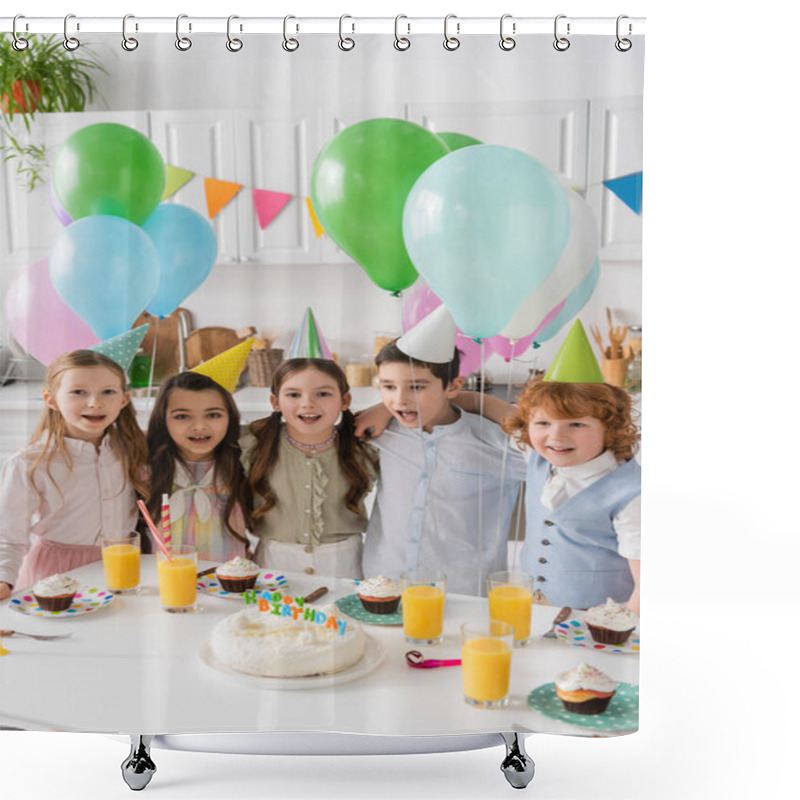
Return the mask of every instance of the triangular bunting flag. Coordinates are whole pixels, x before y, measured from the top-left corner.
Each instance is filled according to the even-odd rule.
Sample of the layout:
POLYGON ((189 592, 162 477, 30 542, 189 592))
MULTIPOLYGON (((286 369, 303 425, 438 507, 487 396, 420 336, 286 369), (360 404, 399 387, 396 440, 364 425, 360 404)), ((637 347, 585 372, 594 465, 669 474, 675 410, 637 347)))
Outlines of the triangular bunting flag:
POLYGON ((164 191, 162 198, 162 202, 173 195, 189 181, 196 173, 187 170, 169 165, 165 165, 166 173, 166 179, 164 191))
POLYGON ((260 227, 262 230, 268 226, 278 214, 293 197, 292 195, 273 191, 257 189, 252 190, 253 201, 258 217, 260 227))
POLYGON ((131 330, 87 348, 106 356, 120 365, 126 372, 129 368, 135 354, 146 334, 149 327, 149 323, 137 327, 131 330))
POLYGON ((630 208, 637 214, 641 214, 642 210, 642 196, 643 174, 641 171, 613 179, 603 181, 603 185, 611 191, 630 208))
POLYGON ((313 207, 312 201, 310 197, 306 197, 306 201, 307 205, 314 229, 317 239, 324 234, 324 230, 317 217, 313 207))
POLYGON ((213 219, 233 198, 241 189, 243 185, 206 177, 204 180, 204 185, 209 218, 213 219))
POLYGON ((190 371, 208 376, 221 386, 231 393, 235 391, 240 375, 244 368, 254 341, 253 336, 218 355, 194 367, 190 371))
POLYGON ((571 383, 604 383, 604 378, 580 320, 576 319, 544 377, 544 381, 571 383))

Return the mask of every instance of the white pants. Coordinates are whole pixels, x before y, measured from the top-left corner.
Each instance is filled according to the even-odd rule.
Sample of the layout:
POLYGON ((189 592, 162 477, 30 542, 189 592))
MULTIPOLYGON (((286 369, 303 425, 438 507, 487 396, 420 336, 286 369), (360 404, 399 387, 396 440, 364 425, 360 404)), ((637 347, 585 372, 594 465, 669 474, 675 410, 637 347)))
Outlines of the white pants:
POLYGON ((363 538, 361 534, 353 534, 341 542, 318 545, 308 545, 271 540, 262 540, 257 552, 257 562, 270 569, 314 575, 359 579, 363 578, 362 563, 363 538))

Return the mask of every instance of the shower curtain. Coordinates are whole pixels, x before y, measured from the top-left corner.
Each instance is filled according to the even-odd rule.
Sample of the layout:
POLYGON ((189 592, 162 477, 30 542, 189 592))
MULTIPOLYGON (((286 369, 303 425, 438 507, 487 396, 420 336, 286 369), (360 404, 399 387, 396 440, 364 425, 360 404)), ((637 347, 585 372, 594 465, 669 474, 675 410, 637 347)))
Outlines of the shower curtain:
MULTIPOLYGON (((270 414, 268 376, 282 354, 335 358, 352 383, 354 408, 378 402, 373 361, 379 346, 402 335, 424 362, 442 339, 461 350, 461 378, 511 403, 527 381, 579 364, 629 394, 640 430, 643 36, 625 38, 626 26, 611 22, 602 35, 542 34, 516 36, 509 19, 503 34, 462 36, 455 18, 438 34, 413 35, 398 18, 394 35, 357 33, 342 19, 338 34, 307 35, 287 18, 282 35, 250 35, 231 20, 226 34, 166 33, 138 33, 131 19, 121 33, 82 33, 75 57, 96 59, 96 92, 82 112, 32 114, 29 129, 4 111, 3 143, 45 148, 32 189, 16 173, 26 154, 7 159, 2 172, 3 412, 2 457, 5 462, 29 439, 41 410, 39 390, 47 364, 67 349, 94 348, 139 369, 138 420, 146 428, 153 401, 146 391, 181 368, 236 351, 231 388, 245 424, 270 414), (62 166, 67 149, 83 165, 80 180, 62 166), (212 349, 191 358, 191 335, 212 349), (192 330, 182 353, 179 314, 192 330)), ((101 571, 77 571, 81 590, 96 596, 70 613, 41 614, 28 586, 17 586, 1 610, 2 628, 37 634, 71 633, 70 639, 47 643, 5 637, 0 661, 1 721, 9 727, 121 733, 181 733, 312 730, 404 735, 430 735, 517 730, 582 735, 616 735, 637 729, 640 627, 620 646, 592 639, 580 609, 597 602, 549 600, 545 556, 525 556, 532 529, 521 500, 512 509, 531 451, 519 454, 511 437, 483 418, 481 436, 496 436, 500 488, 489 496, 487 461, 477 461, 464 487, 476 486, 478 546, 467 558, 458 555, 459 515, 426 499, 419 510, 431 520, 417 545, 454 565, 444 613, 444 642, 421 647, 425 659, 459 659, 461 622, 487 614, 485 581, 490 566, 532 572, 537 596, 531 640, 512 653, 510 703, 501 709, 481 709, 464 703, 460 666, 417 670, 406 663, 401 619, 377 620, 358 605, 358 584, 270 563, 260 577, 265 603, 294 605, 318 586, 329 587, 310 624, 360 624, 368 643, 361 661, 341 673, 302 679, 265 678, 223 667, 208 649, 211 629, 246 604, 200 578, 196 613, 170 616, 160 609, 155 572, 144 571, 139 595, 109 595, 101 571), (555 680, 583 662, 604 672, 617 687, 611 705, 601 714, 570 713, 555 693, 555 680), (458 581, 473 559, 480 562, 476 579, 458 581), (500 541, 501 563, 482 560, 500 541)))

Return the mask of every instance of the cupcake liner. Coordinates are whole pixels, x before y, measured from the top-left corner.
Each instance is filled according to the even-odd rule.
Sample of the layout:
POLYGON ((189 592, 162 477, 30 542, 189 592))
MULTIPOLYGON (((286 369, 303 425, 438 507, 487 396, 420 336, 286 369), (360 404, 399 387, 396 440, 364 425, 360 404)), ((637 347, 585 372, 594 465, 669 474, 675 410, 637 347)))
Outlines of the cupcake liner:
POLYGON ((400 597, 381 599, 369 599, 359 596, 364 609, 370 613, 384 615, 396 613, 400 601, 400 597))
POLYGON ((573 702, 562 699, 562 703, 567 710, 573 713, 587 715, 593 715, 602 713, 607 709, 613 696, 606 697, 596 697, 580 702, 573 702))
POLYGON ((618 645, 623 644, 629 639, 635 628, 623 631, 617 631, 606 628, 598 627, 585 623, 594 641, 603 644, 609 644, 618 645))
POLYGON ((52 596, 46 597, 33 594, 40 609, 44 611, 62 611, 67 609, 71 606, 75 596, 75 592, 65 595, 52 596))
POLYGON ((235 593, 239 593, 250 590, 254 588, 258 577, 258 572, 255 575, 243 577, 223 577, 216 573, 216 577, 222 589, 229 592, 235 593))

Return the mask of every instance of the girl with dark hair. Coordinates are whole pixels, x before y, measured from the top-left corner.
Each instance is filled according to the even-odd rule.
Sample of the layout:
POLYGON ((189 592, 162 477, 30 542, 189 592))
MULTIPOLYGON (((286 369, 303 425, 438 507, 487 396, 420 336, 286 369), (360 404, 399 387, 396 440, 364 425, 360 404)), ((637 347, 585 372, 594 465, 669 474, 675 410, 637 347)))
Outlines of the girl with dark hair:
POLYGON ((246 533, 250 520, 250 493, 240 455, 239 439, 240 429, 239 412, 229 392, 209 377, 195 372, 184 372, 170 377, 161 387, 150 418, 147 433, 150 486, 149 512, 156 524, 161 519, 162 494, 170 495, 170 528, 173 545, 191 544, 196 546, 199 559, 223 562, 238 556, 246 556, 249 548, 246 533))
POLYGON ((350 409, 350 392, 344 373, 334 361, 315 358, 293 358, 283 362, 274 373, 271 390, 272 415, 251 424, 249 436, 242 442, 254 503, 254 532, 260 539, 255 558, 259 564, 291 571, 354 578, 361 578, 362 535, 368 522, 363 500, 371 489, 377 473, 377 458, 371 446, 360 442, 354 435, 355 419, 350 409))

